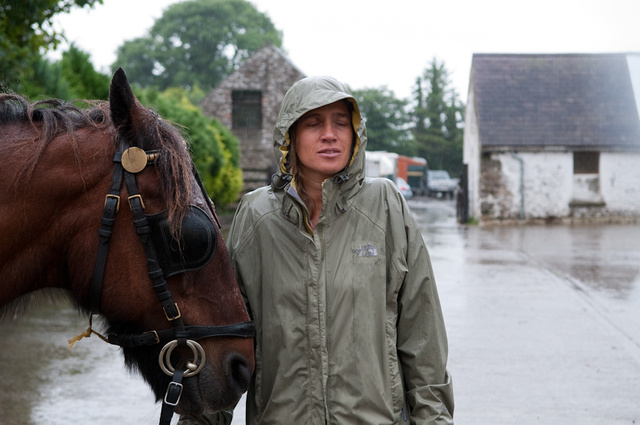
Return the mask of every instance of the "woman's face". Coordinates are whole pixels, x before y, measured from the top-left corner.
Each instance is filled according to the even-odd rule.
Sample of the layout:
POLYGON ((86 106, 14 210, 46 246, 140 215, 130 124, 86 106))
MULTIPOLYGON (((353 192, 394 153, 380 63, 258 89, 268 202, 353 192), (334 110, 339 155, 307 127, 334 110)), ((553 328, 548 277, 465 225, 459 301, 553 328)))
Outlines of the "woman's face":
POLYGON ((348 107, 344 101, 338 101, 310 111, 305 114, 297 121, 295 129, 296 138, 295 145, 300 168, 306 178, 322 180, 332 177, 346 167, 350 157, 353 138, 353 131, 350 112, 348 107))

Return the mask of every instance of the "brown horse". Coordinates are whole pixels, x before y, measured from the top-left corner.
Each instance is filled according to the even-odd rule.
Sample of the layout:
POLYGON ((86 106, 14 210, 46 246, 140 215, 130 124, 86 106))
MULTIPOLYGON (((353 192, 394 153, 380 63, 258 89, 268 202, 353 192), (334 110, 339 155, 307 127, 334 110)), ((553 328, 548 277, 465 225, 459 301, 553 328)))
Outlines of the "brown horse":
POLYGON ((24 304, 24 295, 37 291, 68 293, 82 311, 101 314, 109 342, 122 346, 126 365, 139 370, 160 401, 164 399, 162 416, 168 424, 175 404, 177 413, 192 415, 230 408, 247 388, 254 368, 253 329, 232 270, 215 212, 191 161, 186 143, 175 128, 138 103, 121 68, 112 77, 109 102, 96 102, 87 110, 54 99, 31 104, 14 94, 0 94, 0 198, 0 313, 5 315, 24 304))

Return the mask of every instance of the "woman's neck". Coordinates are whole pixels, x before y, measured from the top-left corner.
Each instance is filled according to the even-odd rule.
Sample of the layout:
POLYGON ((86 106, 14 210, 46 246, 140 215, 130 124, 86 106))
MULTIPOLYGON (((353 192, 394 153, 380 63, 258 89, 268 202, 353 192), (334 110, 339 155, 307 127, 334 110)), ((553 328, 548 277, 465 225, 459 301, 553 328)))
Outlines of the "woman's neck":
POLYGON ((305 190, 311 201, 312 205, 307 205, 310 213, 310 222, 312 227, 316 226, 318 222, 322 207, 323 200, 322 189, 322 184, 324 180, 321 181, 316 179, 305 179, 305 190))

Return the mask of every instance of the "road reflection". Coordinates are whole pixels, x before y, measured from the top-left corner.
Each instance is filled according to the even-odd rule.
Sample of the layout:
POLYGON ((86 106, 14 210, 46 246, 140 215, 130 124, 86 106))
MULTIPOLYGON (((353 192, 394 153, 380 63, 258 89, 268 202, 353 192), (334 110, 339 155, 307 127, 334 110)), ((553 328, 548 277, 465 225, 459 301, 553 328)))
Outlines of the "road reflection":
POLYGON ((566 274, 590 289, 600 292, 607 297, 627 299, 634 296, 640 283, 640 225, 583 225, 579 226, 530 226, 515 228, 495 228, 494 232, 500 239, 552 267, 560 273, 566 274))
POLYGON ((118 423, 137 424, 154 424, 158 422, 159 408, 155 404, 153 395, 141 378, 126 371, 119 348, 111 346, 95 337, 80 341, 70 350, 67 345, 67 340, 85 330, 89 321, 79 314, 69 303, 60 301, 45 301, 33 306, 21 317, 11 317, 0 323, 0 383, 0 423, 10 425, 58 425, 79 424, 110 425, 118 423))

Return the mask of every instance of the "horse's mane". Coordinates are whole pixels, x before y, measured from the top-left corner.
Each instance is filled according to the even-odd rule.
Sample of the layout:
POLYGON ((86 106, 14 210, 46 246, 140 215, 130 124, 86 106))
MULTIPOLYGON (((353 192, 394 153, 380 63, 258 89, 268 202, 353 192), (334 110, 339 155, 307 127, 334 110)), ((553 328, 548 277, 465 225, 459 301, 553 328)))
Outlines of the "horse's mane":
MULTIPOLYGON (((100 122, 104 122, 106 118, 106 108, 81 109, 75 104, 56 99, 43 100, 31 103, 24 98, 16 94, 0 93, 0 126, 12 123, 39 122, 43 123, 43 131, 48 134, 54 134, 58 128, 76 128, 84 126, 91 122, 95 124, 100 122)), ((105 101, 84 101, 91 105, 109 105, 105 101)))
MULTIPOLYGON (((43 100, 32 103, 17 94, 0 93, 0 132, 3 126, 14 124, 28 125, 36 131, 37 137, 16 141, 23 147, 29 147, 33 152, 25 162, 20 177, 28 176, 34 171, 48 144, 55 138, 64 134, 70 137, 78 161, 81 161, 75 131, 89 126, 101 131, 113 126, 108 102, 87 100, 68 102, 56 99, 43 100), (87 108, 78 107, 79 102, 91 106, 87 108)), ((137 115, 129 129, 120 129, 123 137, 127 137, 133 145, 146 150, 161 150, 162 152, 155 164, 158 169, 170 221, 178 226, 193 195, 193 189, 191 184, 192 162, 182 136, 178 130, 153 111, 144 107, 144 113, 137 115)), ((3 142, 0 146, 0 152, 8 147, 3 142)), ((115 136, 111 139, 115 146, 115 136)))

